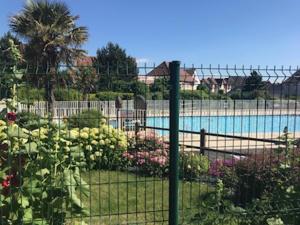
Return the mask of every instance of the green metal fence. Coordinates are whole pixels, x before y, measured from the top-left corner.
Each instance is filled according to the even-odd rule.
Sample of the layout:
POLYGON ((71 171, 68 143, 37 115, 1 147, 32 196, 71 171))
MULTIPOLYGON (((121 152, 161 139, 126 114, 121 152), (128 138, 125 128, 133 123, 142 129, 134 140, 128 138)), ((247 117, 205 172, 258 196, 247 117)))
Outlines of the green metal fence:
POLYGON ((78 64, 71 67, 60 66, 55 70, 37 65, 1 65, 0 88, 1 99, 0 144, 0 177, 1 187, 0 224, 185 224, 300 224, 300 177, 299 173, 300 117, 299 111, 300 81, 298 68, 211 67, 188 67, 176 61, 151 66, 147 65, 131 68, 127 65, 78 64))

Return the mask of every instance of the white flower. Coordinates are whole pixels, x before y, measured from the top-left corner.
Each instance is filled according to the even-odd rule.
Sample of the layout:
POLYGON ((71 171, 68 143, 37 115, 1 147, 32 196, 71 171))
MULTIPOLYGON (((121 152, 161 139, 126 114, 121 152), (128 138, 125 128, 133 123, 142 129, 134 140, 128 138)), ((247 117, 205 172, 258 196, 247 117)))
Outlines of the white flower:
POLYGON ((91 145, 87 145, 86 148, 86 150, 91 151, 93 149, 91 145))
POLYGON ((95 160, 95 156, 92 154, 91 156, 90 154, 90 158, 93 162, 95 160))
POLYGON ((95 152, 95 156, 99 157, 103 154, 101 152, 97 151, 95 152))

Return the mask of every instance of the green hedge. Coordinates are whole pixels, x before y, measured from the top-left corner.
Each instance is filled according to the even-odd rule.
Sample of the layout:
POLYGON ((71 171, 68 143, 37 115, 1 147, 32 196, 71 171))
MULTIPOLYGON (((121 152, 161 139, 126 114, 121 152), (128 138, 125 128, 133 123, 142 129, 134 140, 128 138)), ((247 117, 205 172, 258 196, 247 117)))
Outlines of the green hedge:
MULTIPOLYGON (((44 89, 40 89, 27 86, 29 87, 19 87, 17 91, 18 100, 22 102, 27 102, 32 103, 35 101, 44 101, 45 99, 45 91, 44 89)), ((57 89, 54 91, 55 99, 58 101, 76 101, 81 100, 83 99, 83 95, 78 91, 79 90, 73 89, 59 88, 61 89, 57 89)))
POLYGON ((45 97, 45 93, 44 89, 39 89, 27 86, 28 87, 19 87, 17 91, 17 93, 18 101, 25 102, 33 103, 35 101, 44 101, 45 97))
POLYGON ((60 88, 61 89, 56 89, 54 92, 56 102, 57 101, 74 101, 83 100, 83 95, 78 90, 69 88, 68 89, 64 89, 60 88))
POLYGON ((119 96, 120 97, 124 100, 132 100, 134 98, 134 94, 133 93, 129 93, 115 92, 105 91, 107 92, 100 92, 96 93, 96 96, 97 100, 101 101, 105 101, 114 100, 119 96))
POLYGON ((83 127, 95 128, 99 127, 100 123, 102 119, 105 119, 101 113, 102 112, 100 112, 96 110, 87 110, 85 111, 84 111, 79 114, 71 116, 67 119, 69 128, 85 128, 83 127))

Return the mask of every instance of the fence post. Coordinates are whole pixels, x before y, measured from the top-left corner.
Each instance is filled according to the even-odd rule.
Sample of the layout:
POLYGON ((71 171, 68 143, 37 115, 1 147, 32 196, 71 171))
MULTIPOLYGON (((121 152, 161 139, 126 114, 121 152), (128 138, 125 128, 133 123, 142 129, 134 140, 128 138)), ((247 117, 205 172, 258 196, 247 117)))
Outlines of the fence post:
POLYGON ((205 129, 201 129, 200 134, 200 152, 203 156, 204 155, 205 141, 206 143, 205 137, 205 133, 206 133, 205 129))
POLYGON ((169 225, 178 225, 178 206, 179 172, 179 113, 179 94, 180 88, 179 84, 180 68, 180 61, 172 61, 170 64, 170 103, 169 107, 170 121, 170 131, 169 135, 170 143, 170 163, 169 168, 170 166, 169 183, 169 225))

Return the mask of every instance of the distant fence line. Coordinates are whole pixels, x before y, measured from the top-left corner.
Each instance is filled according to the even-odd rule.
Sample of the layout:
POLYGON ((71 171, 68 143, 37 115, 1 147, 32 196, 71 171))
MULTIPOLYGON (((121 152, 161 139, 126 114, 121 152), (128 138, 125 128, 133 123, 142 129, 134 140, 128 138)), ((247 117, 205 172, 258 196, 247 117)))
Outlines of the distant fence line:
MULTIPOLYGON (((257 114, 255 112, 272 114, 274 112, 284 114, 287 112, 294 114, 298 113, 296 109, 299 109, 300 101, 292 100, 211 100, 180 100, 180 111, 189 115, 190 113, 196 115, 217 115, 225 112, 229 115, 240 112, 247 111, 251 114, 257 114)), ((54 103, 55 116, 61 118, 73 115, 89 109, 93 109, 101 111, 107 117, 116 117, 116 109, 114 101, 58 101, 54 103)), ((147 115, 151 116, 160 115, 168 115, 169 111, 169 100, 147 100, 147 115)), ((22 111, 31 112, 43 116, 47 116, 48 110, 46 102, 41 101, 30 104, 20 103, 17 111, 22 111)), ((134 100, 123 100, 122 109, 134 110, 134 100)))

